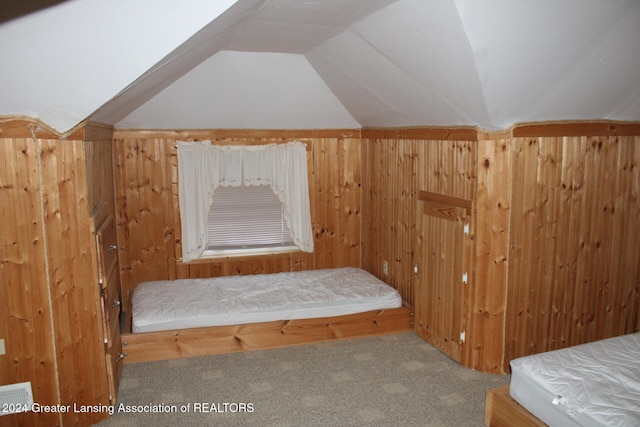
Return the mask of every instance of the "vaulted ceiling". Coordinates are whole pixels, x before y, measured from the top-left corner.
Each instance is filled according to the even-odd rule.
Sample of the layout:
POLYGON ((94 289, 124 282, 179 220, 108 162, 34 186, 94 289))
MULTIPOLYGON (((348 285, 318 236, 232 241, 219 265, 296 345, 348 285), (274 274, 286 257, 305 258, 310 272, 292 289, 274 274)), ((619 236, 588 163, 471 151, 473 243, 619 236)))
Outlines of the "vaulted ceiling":
POLYGON ((120 128, 159 129, 235 128, 292 129, 470 125, 486 129, 505 129, 519 122, 602 119, 640 121, 640 3, 636 0, 195 0, 72 0, 0 23, 0 116, 29 116, 45 122, 62 134, 88 119, 120 128))

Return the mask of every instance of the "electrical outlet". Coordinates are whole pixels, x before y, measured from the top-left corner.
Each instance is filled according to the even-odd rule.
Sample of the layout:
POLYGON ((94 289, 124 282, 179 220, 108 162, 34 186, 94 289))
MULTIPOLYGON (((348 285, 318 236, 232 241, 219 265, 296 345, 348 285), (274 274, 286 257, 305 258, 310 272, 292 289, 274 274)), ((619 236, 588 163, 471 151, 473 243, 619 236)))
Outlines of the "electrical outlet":
POLYGON ((5 345, 5 341, 4 339, 0 339, 0 355, 5 355, 6 353, 5 345))
POLYGON ((384 275, 388 275, 388 262, 385 260, 383 260, 382 268, 383 272, 384 275))

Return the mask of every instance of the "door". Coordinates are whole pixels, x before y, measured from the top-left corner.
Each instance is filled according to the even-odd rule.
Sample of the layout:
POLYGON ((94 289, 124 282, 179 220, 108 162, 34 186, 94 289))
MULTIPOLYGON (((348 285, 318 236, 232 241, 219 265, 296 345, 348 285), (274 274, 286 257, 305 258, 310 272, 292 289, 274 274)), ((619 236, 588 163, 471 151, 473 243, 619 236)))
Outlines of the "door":
POLYGON ((471 202, 430 193, 422 192, 420 199, 424 202, 421 210, 419 223, 420 263, 417 273, 415 312, 416 319, 415 326, 419 335, 457 361, 461 361, 466 334, 465 329, 468 305, 468 289, 470 273, 468 266, 470 257, 469 252, 470 247, 468 213, 471 202))

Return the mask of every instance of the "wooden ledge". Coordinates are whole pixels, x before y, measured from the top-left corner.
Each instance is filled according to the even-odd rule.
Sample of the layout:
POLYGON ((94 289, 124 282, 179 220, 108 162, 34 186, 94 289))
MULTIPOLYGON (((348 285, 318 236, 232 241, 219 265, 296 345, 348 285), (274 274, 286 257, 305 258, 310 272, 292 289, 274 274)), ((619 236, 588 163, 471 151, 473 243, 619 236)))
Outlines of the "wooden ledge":
POLYGON ((123 362, 129 363, 183 358, 281 347, 330 341, 344 339, 413 331, 413 307, 405 306, 399 308, 379 310, 341 316, 321 318, 288 320, 237 325, 209 327, 164 331, 126 334, 122 335, 123 352, 128 353, 123 362))

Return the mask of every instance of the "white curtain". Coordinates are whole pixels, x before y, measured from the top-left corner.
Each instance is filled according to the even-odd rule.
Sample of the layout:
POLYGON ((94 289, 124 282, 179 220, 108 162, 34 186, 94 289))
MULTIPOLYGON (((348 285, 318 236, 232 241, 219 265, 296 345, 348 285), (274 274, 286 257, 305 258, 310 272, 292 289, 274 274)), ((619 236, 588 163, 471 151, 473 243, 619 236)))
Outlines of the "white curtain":
POLYGON ((251 146, 213 145, 211 141, 195 142, 178 141, 179 200, 182 230, 182 257, 185 262, 199 258, 206 248, 208 212, 212 204, 215 190, 220 186, 248 186, 269 185, 285 206, 285 220, 291 231, 293 242, 304 252, 313 252, 313 236, 311 226, 307 168, 306 145, 300 142, 251 146))

